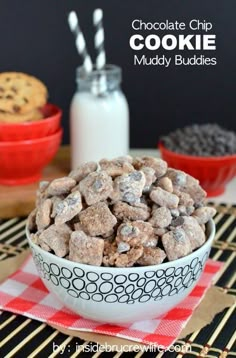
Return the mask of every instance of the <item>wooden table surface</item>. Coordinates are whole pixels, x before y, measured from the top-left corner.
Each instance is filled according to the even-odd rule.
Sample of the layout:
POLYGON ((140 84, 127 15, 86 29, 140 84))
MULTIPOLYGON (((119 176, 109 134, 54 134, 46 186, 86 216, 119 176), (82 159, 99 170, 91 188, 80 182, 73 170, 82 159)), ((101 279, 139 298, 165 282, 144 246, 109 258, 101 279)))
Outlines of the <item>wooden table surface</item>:
MULTIPOLYGON (((29 214, 35 206, 36 192, 38 186, 38 182, 29 185, 13 186, 6 186, 0 185, 0 218, 10 218, 20 216, 25 216, 29 214)), ((54 160, 44 169, 41 180, 51 180, 55 178, 60 177, 67 175, 70 170, 70 153, 69 146, 62 146, 59 150, 54 160)))

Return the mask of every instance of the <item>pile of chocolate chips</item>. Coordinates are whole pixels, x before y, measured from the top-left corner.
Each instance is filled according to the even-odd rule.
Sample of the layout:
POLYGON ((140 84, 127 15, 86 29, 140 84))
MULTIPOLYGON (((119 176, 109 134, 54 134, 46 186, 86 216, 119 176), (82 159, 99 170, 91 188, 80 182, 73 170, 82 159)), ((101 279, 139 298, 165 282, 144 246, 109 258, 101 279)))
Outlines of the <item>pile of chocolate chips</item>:
POLYGON ((216 124, 204 124, 202 125, 196 124, 184 127, 183 129, 178 129, 168 135, 161 138, 162 142, 166 148, 177 153, 186 154, 196 156, 223 156, 236 154, 236 133, 225 129, 216 124))

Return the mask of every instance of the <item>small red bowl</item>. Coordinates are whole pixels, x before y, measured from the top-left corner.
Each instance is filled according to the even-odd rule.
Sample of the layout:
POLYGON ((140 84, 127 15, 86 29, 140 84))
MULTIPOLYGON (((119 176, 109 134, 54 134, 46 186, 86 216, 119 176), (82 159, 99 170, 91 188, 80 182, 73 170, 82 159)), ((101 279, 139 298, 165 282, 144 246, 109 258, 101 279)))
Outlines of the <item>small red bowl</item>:
POLYGON ((236 174, 236 155, 225 156, 219 157, 202 157, 186 155, 174 152, 167 149, 162 142, 158 144, 162 158, 167 162, 170 167, 181 170, 191 175, 200 181, 201 185, 207 193, 209 197, 221 195, 225 190, 226 185, 236 174))
POLYGON ((55 105, 51 104, 46 104, 41 110, 43 114, 44 118, 38 121, 9 124, 10 123, 0 123, 0 141, 17 141, 28 140, 38 138, 42 138, 54 134, 59 128, 62 115, 62 110, 55 105))
POLYGON ((5 185, 19 185, 31 183, 39 180, 43 169, 53 158, 58 150, 62 137, 62 129, 59 129, 55 134, 43 138, 37 139, 14 142, 0 142, 0 184, 5 185))

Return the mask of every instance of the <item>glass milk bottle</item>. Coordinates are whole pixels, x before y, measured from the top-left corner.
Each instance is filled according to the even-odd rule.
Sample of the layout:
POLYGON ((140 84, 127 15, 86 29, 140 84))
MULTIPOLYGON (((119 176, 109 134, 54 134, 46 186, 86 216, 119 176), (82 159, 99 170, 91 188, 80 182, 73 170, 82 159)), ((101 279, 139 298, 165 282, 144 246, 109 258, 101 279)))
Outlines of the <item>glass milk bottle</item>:
POLYGON ((103 158, 111 159, 118 156, 128 155, 129 146, 129 112, 127 100, 120 88, 122 72, 120 68, 114 65, 106 65, 103 70, 98 70, 94 69, 91 73, 86 73, 83 67, 77 68, 76 79, 78 87, 72 100, 70 114, 70 125, 71 147, 72 169, 85 162, 90 161, 98 161, 103 158))

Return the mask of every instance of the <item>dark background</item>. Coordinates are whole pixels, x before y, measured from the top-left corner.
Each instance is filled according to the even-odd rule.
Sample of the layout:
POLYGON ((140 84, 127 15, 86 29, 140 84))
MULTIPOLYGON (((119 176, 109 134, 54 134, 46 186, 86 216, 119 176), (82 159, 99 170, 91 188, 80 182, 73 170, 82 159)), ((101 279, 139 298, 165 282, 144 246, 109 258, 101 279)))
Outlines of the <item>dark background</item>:
MULTIPOLYGON (((106 49, 108 62, 120 65, 123 69, 124 82, 123 89, 129 101, 131 117, 131 147, 155 147, 158 137, 177 127, 196 122, 217 122, 229 128, 236 130, 235 120, 236 116, 236 35, 235 16, 236 4, 235 0, 200 0, 196 1, 180 0, 47 0, 0 0, 0 71, 23 71, 37 76, 47 85, 50 95, 50 101, 57 104, 63 108, 64 143, 69 143, 69 125, 68 114, 70 102, 75 90, 75 69, 81 63, 76 51, 73 37, 68 27, 67 20, 67 15, 70 10, 76 10, 92 56, 93 40, 92 11, 97 7, 103 8, 106 39, 106 49), (129 38, 134 32, 131 27, 131 22, 136 18, 151 21, 177 20, 187 22, 193 18, 212 21, 217 39, 217 51, 210 51, 209 55, 217 58, 218 64, 214 66, 193 66, 164 68, 156 66, 133 66, 133 53, 129 46, 129 38)), ((153 56, 159 53, 147 51, 145 54, 153 56)))

